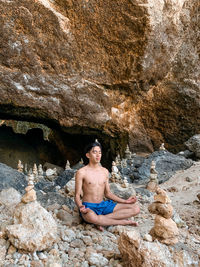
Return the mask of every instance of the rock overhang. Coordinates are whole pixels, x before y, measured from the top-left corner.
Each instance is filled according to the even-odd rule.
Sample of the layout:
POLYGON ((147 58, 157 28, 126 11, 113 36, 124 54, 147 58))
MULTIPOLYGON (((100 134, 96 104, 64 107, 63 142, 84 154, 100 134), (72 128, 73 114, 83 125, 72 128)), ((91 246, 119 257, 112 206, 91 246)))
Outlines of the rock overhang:
MULTIPOLYGON (((195 16, 196 0, 192 3, 182 0, 175 3, 171 1, 117 1, 106 3, 102 1, 95 2, 89 1, 34 1, 29 0, 12 3, 2 1, 2 40, 0 95, 1 112, 9 116, 15 116, 22 120, 31 119, 52 122, 68 129, 79 127, 94 129, 113 137, 124 135, 132 150, 146 150, 151 151, 162 142, 178 145, 182 143, 199 129, 199 121, 190 120, 193 115, 172 129, 167 130, 166 135, 162 120, 163 112, 159 110, 164 106, 167 114, 164 121, 171 120, 173 126, 178 118, 173 112, 174 101, 170 101, 174 83, 179 84, 176 97, 187 95, 192 86, 197 85, 195 91, 199 93, 199 87, 196 80, 198 76, 197 57, 195 50, 195 30, 199 18, 195 16), (166 81, 172 84, 169 90, 165 85, 166 81), (172 141, 171 135, 179 135, 179 137, 172 141), (182 89, 189 81, 189 88, 182 89), (190 52, 190 60, 186 52, 190 52), (187 80, 183 80, 183 73, 187 80), (168 107, 164 104, 168 101, 168 107), (191 67, 195 68, 195 73, 191 67)), ((180 111, 180 116, 188 116, 182 110, 191 111, 191 101, 186 106, 177 105, 176 110, 180 111)), ((199 110, 196 103, 193 110, 199 110)))

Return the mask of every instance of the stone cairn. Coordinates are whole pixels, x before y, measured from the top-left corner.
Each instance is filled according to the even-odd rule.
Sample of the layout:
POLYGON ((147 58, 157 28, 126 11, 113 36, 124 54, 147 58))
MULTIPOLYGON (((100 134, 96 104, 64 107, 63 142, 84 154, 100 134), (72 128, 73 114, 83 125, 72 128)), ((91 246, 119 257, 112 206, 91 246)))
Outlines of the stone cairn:
POLYGON ((121 166, 122 170, 123 168, 127 168, 127 159, 125 158, 124 160, 124 157, 121 161, 121 166))
POLYGON ((33 167, 33 171, 34 181, 37 182, 38 182, 38 169, 36 163, 34 163, 33 167))
POLYGON ((23 165, 20 159, 18 162, 17 168, 18 172, 19 172, 23 173, 23 165))
POLYGON ((25 163, 24 170, 24 174, 27 175, 28 173, 28 168, 27 163, 25 163))
POLYGON ((130 160, 132 158, 132 154, 130 150, 128 144, 125 151, 125 159, 130 160))
POLYGON ((172 207, 170 198, 169 198, 164 190, 160 188, 157 188, 156 193, 154 196, 155 203, 154 201, 148 208, 149 212, 156 215, 154 222, 154 227, 150 230, 150 234, 154 240, 158 239, 157 240, 167 245, 174 245, 178 242, 178 238, 179 232, 176 224, 171 218, 173 214, 173 207, 172 207))
POLYGON ((42 164, 39 164, 38 169, 38 178, 41 179, 43 178, 44 172, 42 166, 42 164))
POLYGON ((71 170, 70 163, 67 159, 67 161, 65 166, 65 170, 71 170))
POLYGON ((39 164, 38 168, 35 162, 32 169, 31 167, 28 172, 28 168, 27 163, 25 163, 25 167, 23 167, 23 165, 21 161, 19 159, 17 167, 18 172, 24 173, 27 177, 28 175, 28 181, 31 174, 32 175, 33 173, 34 181, 37 182, 44 177, 44 172, 41 164, 39 164))
POLYGON ((158 186, 157 172, 155 168, 156 166, 155 161, 152 161, 150 171, 150 179, 147 185, 147 189, 152 192, 155 192, 158 186))
POLYGON ((116 166, 120 166, 121 164, 121 159, 119 154, 118 154, 115 160, 116 166))
POLYGON ((30 174, 28 178, 28 185, 25 189, 26 192, 24 196, 22 197, 21 202, 26 203, 32 202, 36 200, 37 199, 36 197, 36 193, 34 189, 34 175, 32 174, 30 174))
POLYGON ((122 187, 127 188, 129 187, 129 183, 128 182, 127 177, 124 177, 124 178, 123 182, 122 187))
POLYGON ((165 151, 167 149, 164 147, 164 143, 162 143, 159 149, 161 151, 165 151))
POLYGON ((111 178, 111 182, 118 183, 122 183, 121 175, 116 165, 116 162, 114 161, 112 161, 112 167, 111 178))
POLYGON ((123 180, 121 174, 116 165, 116 163, 114 160, 112 163, 112 168, 111 177, 110 181, 114 183, 117 183, 121 185, 121 187, 126 188, 130 187, 129 186, 129 185, 128 181, 126 177, 125 176, 123 180))

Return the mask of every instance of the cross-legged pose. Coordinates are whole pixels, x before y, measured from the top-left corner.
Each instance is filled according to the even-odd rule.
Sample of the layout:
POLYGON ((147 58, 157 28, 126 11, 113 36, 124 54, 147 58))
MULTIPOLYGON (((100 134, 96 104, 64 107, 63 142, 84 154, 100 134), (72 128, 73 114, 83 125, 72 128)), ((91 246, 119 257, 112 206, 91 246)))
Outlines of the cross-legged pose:
POLYGON ((101 226, 118 225, 133 225, 137 226, 137 223, 127 219, 138 214, 140 210, 138 205, 136 202, 136 197, 130 197, 129 199, 125 200, 115 195, 110 191, 109 182, 109 173, 107 169, 100 166, 100 162, 102 154, 102 149, 100 143, 94 142, 87 147, 86 152, 86 156, 89 160, 89 164, 78 170, 76 174, 75 193, 75 201, 79 209, 81 215, 83 219, 87 222, 92 223, 98 226, 100 230, 103 230, 101 226), (104 196, 110 200, 103 201, 104 196))

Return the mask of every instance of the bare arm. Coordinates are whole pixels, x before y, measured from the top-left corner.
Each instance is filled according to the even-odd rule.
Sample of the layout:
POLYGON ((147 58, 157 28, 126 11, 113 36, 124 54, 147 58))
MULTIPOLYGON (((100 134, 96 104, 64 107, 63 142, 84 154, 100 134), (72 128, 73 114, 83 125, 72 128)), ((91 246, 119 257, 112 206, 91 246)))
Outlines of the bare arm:
POLYGON ((108 171, 107 174, 107 179, 105 189, 105 196, 110 199, 116 202, 121 203, 128 204, 135 203, 137 200, 138 199, 134 196, 129 197, 127 200, 125 200, 117 196, 111 192, 109 184, 108 171))
POLYGON ((127 203, 126 200, 123 199, 117 196, 111 192, 109 184, 108 171, 107 172, 107 176, 106 174, 107 178, 105 188, 105 197, 119 203, 127 203))
POLYGON ((83 174, 81 170, 78 170, 75 177, 75 202, 79 209, 80 209, 81 205, 82 207, 81 195, 82 191, 83 179, 83 174))

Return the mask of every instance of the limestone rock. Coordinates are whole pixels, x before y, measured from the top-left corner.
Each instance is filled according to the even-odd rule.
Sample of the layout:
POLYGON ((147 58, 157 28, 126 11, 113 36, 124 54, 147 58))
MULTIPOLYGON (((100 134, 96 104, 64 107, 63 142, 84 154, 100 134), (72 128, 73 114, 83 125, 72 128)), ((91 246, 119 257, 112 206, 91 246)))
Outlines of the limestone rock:
POLYGON ((149 234, 145 234, 143 238, 145 240, 151 242, 153 241, 152 236, 149 234))
POLYGON ((6 116, 18 116, 57 123, 65 130, 77 132, 94 133, 94 129, 116 137, 129 135, 130 147, 138 149, 153 150, 152 142, 158 146, 163 142, 172 146, 179 144, 192 134, 199 129, 199 118, 195 116, 199 110, 199 85, 198 33, 199 27, 198 0, 188 1, 156 1, 144 0, 131 2, 127 0, 106 1, 49 1, 15 0, 11 6, 10 1, 0 1, 2 16, 1 26, 2 38, 2 55, 0 67, 0 102, 2 113, 6 116), (170 122, 170 127, 165 127, 170 122))
POLYGON ((100 266, 104 267, 105 266, 108 264, 108 260, 104 257, 103 256, 101 253, 90 253, 87 258, 87 259, 90 264, 91 265, 100 266))
POLYGON ((7 233, 10 241, 16 248, 31 252, 44 250, 52 246, 52 245, 57 239, 57 227, 56 223, 51 215, 43 208, 41 206, 37 201, 33 202, 29 202, 28 204, 24 204, 20 203, 16 208, 14 215, 14 224, 7 227, 7 233))
POLYGON ((24 192, 24 189, 27 184, 27 182, 25 178, 25 175, 12 168, 7 166, 7 165, 0 163, 0 190, 7 189, 12 187, 13 188, 21 193, 24 192))
POLYGON ((46 175, 49 180, 53 180, 57 175, 57 169, 55 168, 53 169, 47 169, 46 171, 46 175))
POLYGON ((185 250, 182 250, 177 247, 169 247, 165 245, 158 242, 148 242, 138 239, 138 234, 129 234, 127 230, 127 232, 122 232, 118 241, 118 246, 123 258, 123 265, 129 267, 149 267, 156 266, 168 267, 181 266, 185 267, 189 266, 193 266, 197 267, 199 262, 198 256, 193 254, 189 249, 185 250))
POLYGON ((154 199, 157 203, 158 202, 165 204, 171 203, 171 201, 166 192, 166 191, 160 188, 159 187, 156 191, 156 193, 158 194, 154 195, 154 199))
POLYGON ((8 188, 10 189, 3 189, 0 193, 0 204, 2 204, 6 206, 7 207, 11 207, 15 206, 20 203, 21 199, 21 195, 18 191, 13 188, 8 188))
POLYGON ((155 192, 158 186, 159 185, 155 182, 153 181, 149 181, 151 182, 148 182, 147 186, 147 190, 152 191, 150 192, 155 192))
POLYGON ((65 192, 68 193, 70 193, 71 196, 74 196, 75 194, 75 178, 73 178, 66 184, 65 188, 65 192))
POLYGON ((182 228, 183 227, 187 227, 187 226, 186 222, 181 219, 179 215, 175 210, 173 213, 173 214, 172 218, 175 223, 176 223, 177 227, 182 228))
POLYGON ((65 224, 69 226, 71 226, 73 221, 73 216, 69 213, 68 212, 63 210, 59 210, 57 214, 56 215, 58 219, 59 219, 65 224))
POLYGON ((200 158, 200 134, 195 134, 197 135, 192 136, 189 140, 185 142, 185 144, 190 151, 194 152, 196 157, 199 158, 200 158))
POLYGON ((33 189, 32 189, 26 193, 22 198, 21 201, 24 203, 28 203, 36 200, 37 199, 35 190, 33 189))
POLYGON ((10 254, 11 254, 15 253, 17 249, 13 246, 11 245, 9 248, 7 253, 10 254))
POLYGON ((63 174, 64 169, 61 167, 51 163, 47 162, 43 165, 43 167, 46 171, 48 169, 52 169, 52 171, 55 167, 57 171, 57 173, 59 176, 62 172, 63 174))
POLYGON ((171 218, 173 214, 173 208, 171 204, 166 204, 155 202, 150 205, 149 205, 148 209, 150 213, 157 214, 162 216, 167 219, 171 218))
POLYGON ((126 188, 121 187, 119 184, 114 183, 110 183, 110 188, 113 193, 122 198, 126 199, 130 197, 131 196, 135 196, 136 194, 136 192, 133 185, 132 184, 128 184, 128 187, 126 188))
POLYGON ((6 255, 7 249, 6 244, 6 240, 1 238, 0 239, 0 265, 3 266, 3 263, 6 255))
POLYGON ((150 234, 152 235, 153 239, 159 238, 159 241, 163 243, 172 245, 177 243, 178 241, 177 236, 178 238, 179 232, 179 231, 175 222, 170 218, 171 219, 166 219, 158 215, 157 214, 155 218, 154 227, 151 229, 150 234))
POLYGON ((31 191, 34 187, 34 185, 28 185, 25 189, 26 193, 27 192, 31 191))

